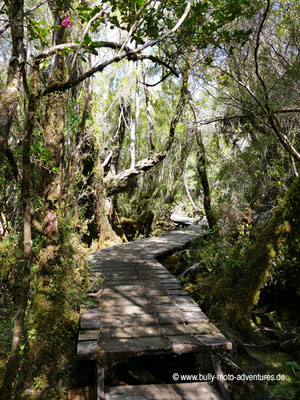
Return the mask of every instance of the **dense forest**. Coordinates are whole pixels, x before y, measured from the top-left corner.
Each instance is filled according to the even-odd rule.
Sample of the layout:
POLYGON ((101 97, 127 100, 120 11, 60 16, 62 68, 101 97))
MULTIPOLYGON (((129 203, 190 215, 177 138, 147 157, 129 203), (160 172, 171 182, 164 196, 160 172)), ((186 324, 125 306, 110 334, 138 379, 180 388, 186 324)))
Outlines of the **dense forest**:
POLYGON ((299 172, 300 150, 299 23, 300 5, 298 0, 134 0, 123 1, 0 0, 0 368, 3 399, 64 399, 68 388, 76 386, 76 340, 80 304, 85 304, 88 288, 86 256, 94 251, 151 236, 176 228, 171 215, 192 217, 207 228, 207 233, 186 249, 167 257, 164 262, 172 273, 179 276, 182 284, 234 345, 232 358, 224 360, 225 368, 282 373, 287 377, 283 382, 262 382, 255 388, 246 383, 235 389, 237 399, 245 398, 249 390, 262 395, 261 399, 299 399, 300 345, 299 321, 300 245, 300 187, 299 172))

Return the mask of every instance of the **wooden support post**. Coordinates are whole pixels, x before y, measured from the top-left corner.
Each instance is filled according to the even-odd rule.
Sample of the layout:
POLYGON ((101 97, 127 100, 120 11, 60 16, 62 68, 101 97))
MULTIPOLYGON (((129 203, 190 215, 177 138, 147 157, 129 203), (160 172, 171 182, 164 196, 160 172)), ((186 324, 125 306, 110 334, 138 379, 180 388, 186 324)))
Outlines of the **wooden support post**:
POLYGON ((231 400, 231 398, 228 389, 227 384, 224 378, 223 372, 221 366, 220 361, 215 354, 211 354, 211 358, 213 367, 214 367, 215 373, 218 377, 218 380, 217 380, 222 396, 224 400, 231 400))
POLYGON ((96 370, 96 384, 97 396, 97 400, 105 400, 104 381, 104 369, 101 365, 97 363, 96 370))

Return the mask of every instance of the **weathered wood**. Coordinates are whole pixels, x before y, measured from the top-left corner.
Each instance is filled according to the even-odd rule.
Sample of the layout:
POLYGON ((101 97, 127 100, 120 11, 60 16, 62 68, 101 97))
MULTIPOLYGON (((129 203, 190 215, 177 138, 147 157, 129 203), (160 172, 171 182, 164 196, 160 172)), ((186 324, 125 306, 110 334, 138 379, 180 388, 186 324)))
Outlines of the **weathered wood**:
POLYGON ((166 289, 167 293, 173 296, 174 295, 184 296, 188 296, 188 293, 184 291, 181 289, 176 289, 170 288, 172 289, 166 289))
POLYGON ((187 312, 183 312, 183 316, 184 320, 187 324, 200 321, 207 320, 208 320, 207 316, 199 309, 198 311, 187 312))
POLYGON ((178 215, 174 214, 172 214, 170 218, 171 220, 172 221, 177 224, 183 226, 187 226, 195 224, 198 221, 194 218, 192 218, 178 215))
POLYGON ((196 338, 209 350, 216 350, 221 349, 228 350, 232 350, 232 343, 227 340, 221 333, 216 333, 218 334, 210 334, 196 335, 196 338))
POLYGON ((101 365, 97 364, 96 372, 97 392, 97 400, 105 400, 104 385, 104 369, 101 365))
POLYGON ((82 309, 80 312, 80 319, 95 319, 100 318, 100 309, 98 308, 96 309, 82 309))
POLYGON ((80 322, 80 330, 99 330, 101 326, 101 322, 100 318, 98 319, 81 319, 80 322))
POLYGON ((220 332, 219 329, 217 329, 215 325, 208 321, 198 321, 200 322, 195 322, 188 325, 188 329, 191 333, 196 334, 216 334, 220 332))
POLYGON ((100 331, 98 330, 83 330, 79 332, 78 340, 79 342, 84 341, 97 341, 99 337, 100 333, 100 331))
POLYGON ((154 385, 123 386, 111 387, 105 397, 106 400, 150 400, 152 399, 159 400, 221 400, 221 398, 213 386, 206 382, 193 382, 189 383, 166 384, 154 385))
POLYGON ((77 346, 77 359, 80 360, 91 360, 93 359, 92 355, 93 353, 97 342, 95 341, 78 341, 77 346))
POLYGON ((151 325, 127 326, 103 327, 101 331, 100 340, 110 340, 114 338, 139 338, 148 337, 159 336, 161 333, 157 325, 151 325))
POLYGON ((217 381, 224 400, 231 400, 231 398, 228 389, 227 383, 223 374, 223 373, 219 359, 215 356, 217 355, 212 354, 211 357, 212 362, 215 372, 216 376, 218 376, 218 380, 217 381))
POLYGON ((119 316, 115 316, 103 317, 102 321, 103 327, 113 327, 113 326, 117 327, 121 326, 122 327, 148 325, 156 325, 157 323, 156 317, 152 314, 136 314, 138 315, 125 316, 127 315, 119 316))

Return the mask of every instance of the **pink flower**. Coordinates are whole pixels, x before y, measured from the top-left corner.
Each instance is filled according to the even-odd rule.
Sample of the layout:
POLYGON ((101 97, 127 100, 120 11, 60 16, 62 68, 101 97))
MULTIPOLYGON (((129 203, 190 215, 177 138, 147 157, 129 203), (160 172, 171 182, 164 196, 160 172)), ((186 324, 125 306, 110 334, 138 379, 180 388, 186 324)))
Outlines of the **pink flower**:
POLYGON ((62 26, 66 27, 67 26, 71 26, 69 27, 73 26, 73 25, 69 19, 69 11, 66 12, 66 17, 62 22, 62 26))

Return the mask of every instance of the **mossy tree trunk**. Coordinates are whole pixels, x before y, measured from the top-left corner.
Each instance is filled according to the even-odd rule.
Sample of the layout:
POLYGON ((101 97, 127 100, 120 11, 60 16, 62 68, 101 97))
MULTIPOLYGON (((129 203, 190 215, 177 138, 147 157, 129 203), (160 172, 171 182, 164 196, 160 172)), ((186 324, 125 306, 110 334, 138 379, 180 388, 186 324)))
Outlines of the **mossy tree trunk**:
POLYGON ((224 275, 218 281, 213 290, 213 299, 217 304, 213 307, 213 311, 220 315, 218 316, 230 324, 246 331, 250 328, 250 314, 254 307, 258 302, 261 290, 267 282, 268 278, 276 273, 277 265, 281 265, 281 269, 280 276, 286 275, 289 270, 295 278, 295 285, 297 286, 300 275, 299 263, 300 251, 300 178, 298 177, 276 209, 271 219, 268 224, 260 233, 257 237, 255 243, 247 249, 245 255, 237 257, 237 262, 229 267, 224 275))
POLYGON ((116 234, 113 230, 109 222, 108 217, 106 212, 105 201, 106 196, 105 193, 105 189, 103 181, 103 168, 99 159, 99 157, 95 157, 94 175, 93 184, 94 189, 95 193, 95 200, 94 207, 95 217, 99 233, 98 242, 98 248, 100 249, 108 246, 112 244, 120 244, 121 240, 116 234))
POLYGON ((201 183, 203 191, 203 202, 205 213, 208 223, 209 227, 211 230, 215 227, 217 222, 211 205, 211 193, 210 188, 207 171, 207 161, 205 149, 202 137, 201 124, 197 114, 197 112, 195 104, 190 94, 189 99, 189 104, 194 116, 195 123, 195 127, 196 139, 198 147, 197 156, 197 169, 198 173, 201 183))
POLYGON ((23 40, 24 36, 24 4, 23 0, 12 0, 10 3, 10 14, 9 21, 11 29, 12 50, 7 73, 7 81, 5 90, 0 100, 0 165, 1 165, 6 155, 9 136, 10 131, 13 119, 20 97, 20 92, 22 85, 22 75, 25 74, 25 52, 23 40))
POLYGON ((20 357, 20 347, 24 326, 25 316, 30 292, 32 253, 32 232, 31 228, 32 210, 30 188, 31 190, 31 147, 32 135, 34 127, 37 104, 36 88, 39 86, 39 79, 38 75, 35 71, 32 75, 28 103, 28 112, 24 130, 22 156, 22 167, 21 192, 21 198, 23 205, 23 245, 24 263, 22 273, 20 296, 17 312, 14 323, 13 336, 10 357, 6 367, 5 376, 1 390, 3 400, 10 400, 12 397, 12 390, 17 371, 19 367, 20 357))

